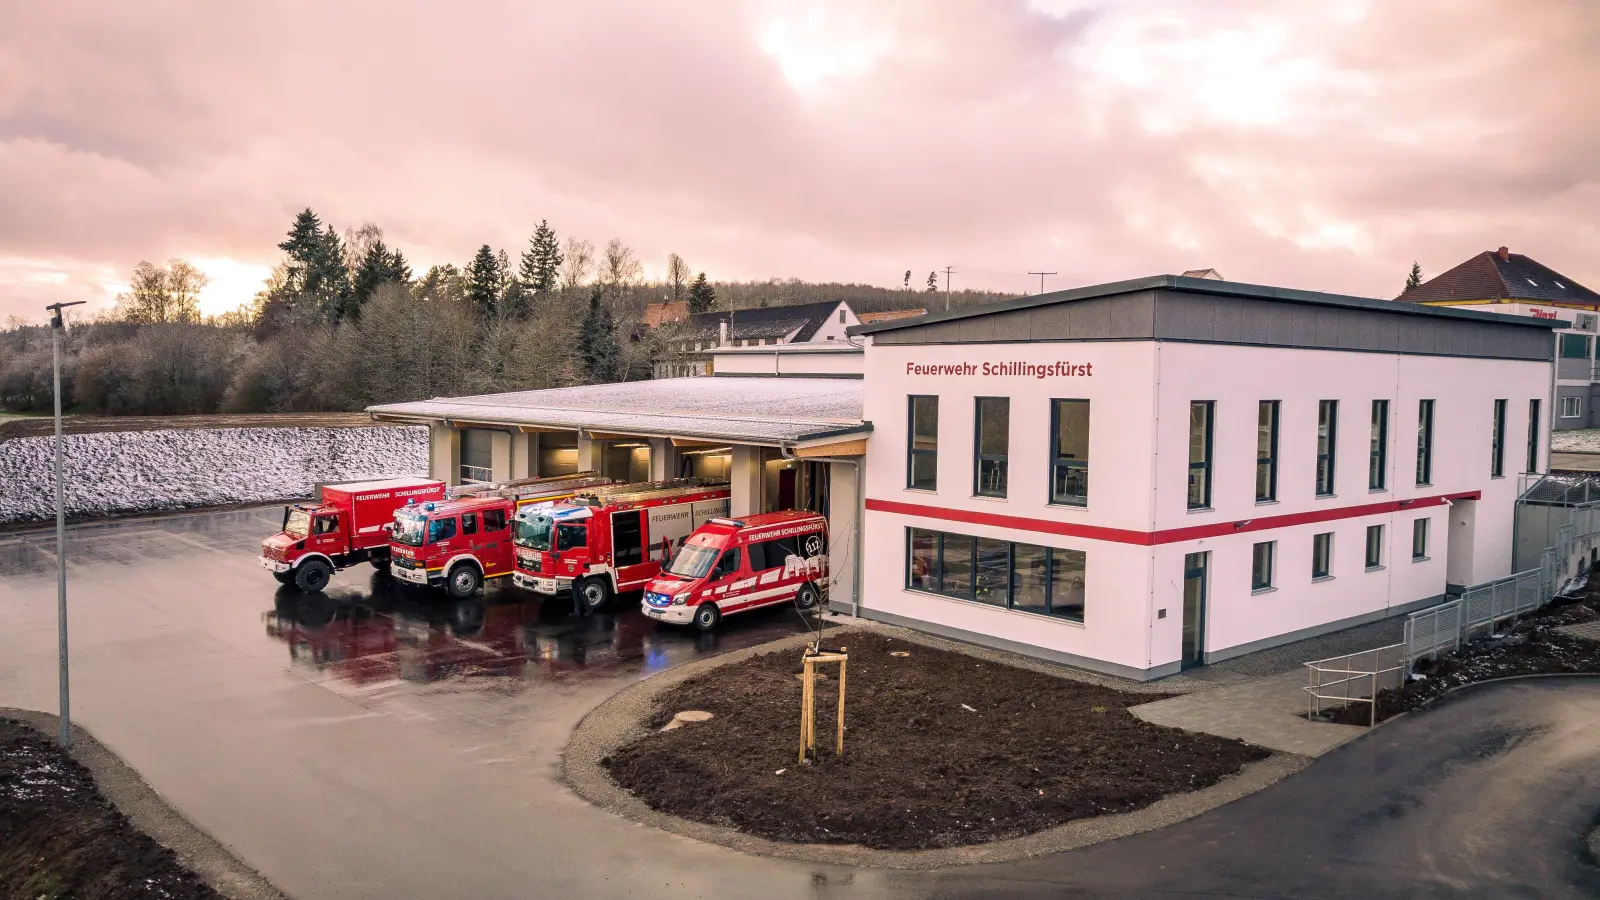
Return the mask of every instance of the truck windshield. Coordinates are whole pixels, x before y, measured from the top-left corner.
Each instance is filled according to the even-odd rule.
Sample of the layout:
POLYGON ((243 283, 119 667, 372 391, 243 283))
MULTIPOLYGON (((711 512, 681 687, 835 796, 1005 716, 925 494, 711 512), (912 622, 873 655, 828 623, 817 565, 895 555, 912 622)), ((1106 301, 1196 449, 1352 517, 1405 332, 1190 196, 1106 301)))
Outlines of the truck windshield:
POLYGON ((307 537, 310 529, 311 515, 309 511, 292 507, 287 512, 283 529, 285 533, 297 539, 303 539, 307 537))
POLYGON ((686 544, 680 548, 667 568, 668 573, 692 580, 704 577, 711 569, 720 554, 718 549, 701 545, 692 545, 686 544))
POLYGON ((422 545, 427 521, 423 516, 396 515, 391 537, 393 541, 414 547, 422 545))
POLYGON ((542 551, 547 551, 551 549, 552 521, 549 517, 537 515, 516 519, 513 541, 516 546, 542 551))

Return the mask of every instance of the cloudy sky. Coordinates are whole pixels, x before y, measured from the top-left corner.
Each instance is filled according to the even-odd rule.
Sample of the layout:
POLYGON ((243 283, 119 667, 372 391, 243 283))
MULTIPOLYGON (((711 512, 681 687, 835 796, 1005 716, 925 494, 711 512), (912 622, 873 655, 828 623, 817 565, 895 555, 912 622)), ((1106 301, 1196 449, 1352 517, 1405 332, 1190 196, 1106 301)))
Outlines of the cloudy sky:
POLYGON ((1234 280, 1379 296, 1394 295, 1415 258, 1429 275, 1502 243, 1600 289, 1600 4, 1590 0, 1094 0, 682 2, 74 2, 0 2, 0 321, 64 298, 107 304, 137 261, 183 256, 211 275, 204 308, 215 312, 249 298, 279 254, 275 247, 296 211, 308 205, 340 229, 373 220, 420 268, 465 260, 483 242, 518 253, 538 220, 597 244, 620 236, 658 275, 670 250, 717 279, 782 277, 898 284, 903 272, 955 266, 954 285, 1037 291, 1029 270, 1054 270, 1053 288, 1212 266, 1234 280))

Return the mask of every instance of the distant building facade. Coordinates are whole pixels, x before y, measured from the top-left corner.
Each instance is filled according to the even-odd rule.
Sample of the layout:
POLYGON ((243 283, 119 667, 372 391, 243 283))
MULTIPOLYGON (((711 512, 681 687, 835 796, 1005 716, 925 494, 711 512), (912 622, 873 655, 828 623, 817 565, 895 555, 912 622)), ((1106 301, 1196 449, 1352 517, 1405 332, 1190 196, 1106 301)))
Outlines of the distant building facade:
MULTIPOLYGON (((687 314, 678 319, 661 321, 660 327, 670 328, 665 354, 653 366, 652 376, 656 379, 713 375, 713 355, 718 347, 754 347, 796 343, 845 341, 847 328, 862 323, 846 301, 825 301, 816 303, 687 314)), ((671 315, 665 304, 652 304, 651 308, 662 307, 656 318, 671 315)))

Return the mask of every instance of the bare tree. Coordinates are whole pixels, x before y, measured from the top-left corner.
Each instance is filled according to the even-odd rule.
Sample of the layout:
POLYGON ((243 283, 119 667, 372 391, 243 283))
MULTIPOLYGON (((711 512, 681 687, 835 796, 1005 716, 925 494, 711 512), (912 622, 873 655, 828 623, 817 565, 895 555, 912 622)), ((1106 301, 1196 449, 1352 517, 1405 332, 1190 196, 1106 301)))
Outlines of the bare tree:
POLYGON ((619 238, 613 238, 607 243, 598 278, 602 286, 613 293, 619 293, 634 284, 639 278, 642 272, 642 266, 631 249, 624 245, 619 238))
POLYGON ((171 259, 166 269, 141 260, 130 278, 129 292, 117 296, 115 309, 119 317, 132 324, 195 322, 199 320, 198 296, 209 281, 203 273, 182 259, 171 259))
POLYGON ((383 240, 383 229, 368 220, 356 229, 345 229, 343 241, 342 256, 345 267, 352 274, 358 271, 371 249, 383 240))
POLYGON ((679 300, 681 292, 686 284, 692 277, 692 273, 684 260, 677 253, 669 253, 667 264, 666 278, 671 290, 671 299, 675 301, 679 300))
POLYGON ((564 289, 573 290, 581 287, 589 275, 594 264, 595 255, 594 246, 585 240, 569 237, 566 242, 564 253, 565 260, 562 265, 561 282, 564 289))

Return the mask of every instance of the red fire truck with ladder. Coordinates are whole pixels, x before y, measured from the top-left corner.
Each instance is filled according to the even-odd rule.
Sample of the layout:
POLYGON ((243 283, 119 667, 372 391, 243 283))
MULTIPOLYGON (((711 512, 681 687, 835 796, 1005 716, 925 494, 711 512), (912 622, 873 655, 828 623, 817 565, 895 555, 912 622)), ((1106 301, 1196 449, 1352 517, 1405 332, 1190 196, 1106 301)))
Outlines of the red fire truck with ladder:
POLYGON ((317 503, 286 506, 281 531, 263 541, 259 562, 282 584, 294 586, 305 592, 323 591, 335 570, 368 561, 381 572, 389 567, 389 524, 396 509, 410 502, 427 502, 443 499, 446 489, 444 482, 417 478, 397 478, 322 486, 317 503))
POLYGON ((513 574, 514 562, 509 524, 519 509, 536 510, 573 497, 581 491, 606 489, 613 481, 588 472, 542 479, 530 479, 503 485, 475 485, 459 491, 457 499, 405 505, 393 511, 393 523, 389 531, 390 572, 397 578, 414 584, 440 586, 458 600, 475 594, 487 579, 513 574))
POLYGON ((583 611, 597 610, 618 592, 640 589, 657 574, 676 548, 701 524, 728 513, 731 492, 726 482, 711 482, 701 478, 600 487, 546 509, 521 512, 515 521, 516 568, 513 583, 550 596, 567 587, 573 591, 574 603, 583 611))

